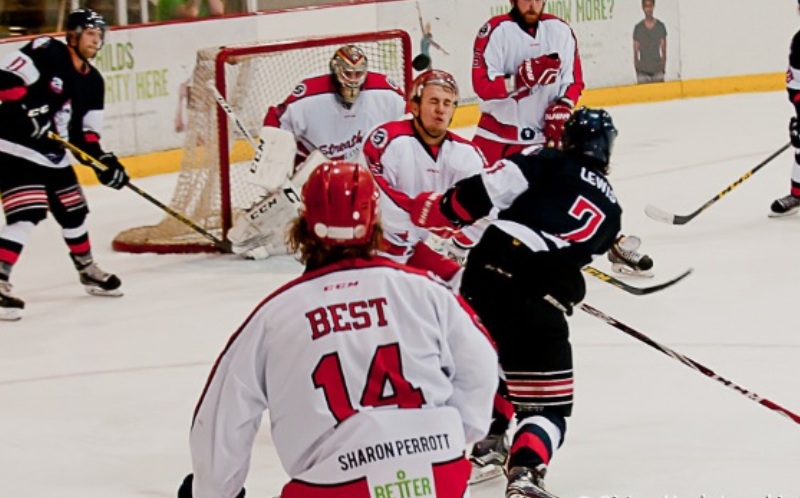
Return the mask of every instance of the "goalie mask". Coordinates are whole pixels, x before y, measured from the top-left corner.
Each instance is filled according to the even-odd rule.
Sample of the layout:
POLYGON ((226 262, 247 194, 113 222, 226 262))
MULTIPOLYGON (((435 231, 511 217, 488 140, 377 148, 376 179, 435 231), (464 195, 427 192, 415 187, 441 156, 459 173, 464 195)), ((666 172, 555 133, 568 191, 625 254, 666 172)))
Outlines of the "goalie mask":
POLYGON ((368 64, 367 58, 363 50, 355 45, 342 45, 335 53, 330 62, 330 68, 331 74, 340 96, 345 103, 351 105, 356 101, 365 82, 367 76, 368 64))
POLYGON ((104 41, 107 28, 107 24, 103 16, 92 10, 88 9, 77 9, 69 13, 66 22, 66 34, 68 45, 73 46, 73 40, 76 47, 82 34, 87 29, 99 29, 101 32, 101 42, 97 49, 98 52, 102 47, 104 41))
POLYGON ((302 194, 304 206, 302 214, 308 229, 325 244, 350 246, 366 244, 370 241, 376 225, 379 221, 378 190, 371 174, 366 167, 355 163, 340 161, 324 162, 312 172, 303 187, 302 194))

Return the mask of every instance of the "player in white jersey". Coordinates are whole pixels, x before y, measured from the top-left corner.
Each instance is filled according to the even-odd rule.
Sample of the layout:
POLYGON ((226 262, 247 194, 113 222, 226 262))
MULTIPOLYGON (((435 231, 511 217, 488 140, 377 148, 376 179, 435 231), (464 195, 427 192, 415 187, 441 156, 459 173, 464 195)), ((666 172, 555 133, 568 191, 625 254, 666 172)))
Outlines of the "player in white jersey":
MULTIPOLYGON (((425 243, 430 231, 413 225, 409 213, 411 199, 424 191, 443 192, 460 180, 480 172, 487 165, 478 148, 467 140, 447 130, 458 102, 459 92, 452 74, 439 70, 427 70, 416 77, 407 96, 411 117, 380 125, 371 132, 364 146, 364 156, 383 194, 381 198, 382 223, 384 230, 382 253, 396 261, 433 272, 446 281, 451 281, 461 267, 458 263, 434 251, 425 243)), ((458 235, 462 244, 470 247, 479 237, 479 233, 458 235)))
POLYGON ((293 133, 298 145, 296 164, 301 164, 312 151, 318 150, 329 159, 355 160, 360 152, 364 139, 372 128, 377 124, 398 118, 404 114, 405 100, 402 90, 393 80, 384 74, 368 71, 368 61, 364 52, 356 45, 344 45, 337 50, 330 62, 330 73, 307 78, 299 83, 288 98, 278 105, 269 108, 264 121, 264 126, 277 127, 293 133))
POLYGON ((483 152, 490 164, 521 150, 526 146, 538 144, 560 145, 563 128, 584 88, 582 69, 575 36, 569 25, 562 19, 543 12, 545 0, 511 0, 512 8, 509 13, 495 16, 480 28, 475 41, 472 76, 474 90, 481 100, 480 106, 481 114, 474 142, 483 152))
MULTIPOLYGON (((789 128, 791 143, 795 150, 795 157, 790 180, 790 194, 777 199, 771 205, 770 217, 781 217, 796 214, 800 208, 800 125, 798 125, 798 117, 800 117, 800 30, 794 36, 791 43, 789 58, 789 66, 787 72, 787 89, 789 98, 795 108, 796 116, 791 118, 789 128)), ((800 0, 798 0, 798 9, 800 9, 800 0)))
MULTIPOLYGON (((286 131, 296 140, 287 155, 294 155, 294 167, 286 166, 292 177, 291 182, 275 193, 269 187, 265 196, 237 218, 228 237, 233 243, 234 252, 253 258, 265 258, 272 254, 286 254, 284 239, 286 225, 295 214, 299 205, 298 191, 307 175, 322 159, 360 160, 363 141, 371 129, 377 124, 396 119, 404 114, 405 100, 401 88, 388 76, 368 70, 368 61, 365 53, 357 45, 343 45, 337 49, 330 61, 328 73, 309 77, 297 84, 291 94, 281 103, 268 109, 261 134, 263 142, 271 143, 277 129, 286 131)), ((253 169, 284 169, 283 163, 275 166, 276 156, 285 157, 290 146, 277 145, 255 156, 253 169)))
MULTIPOLYGON (((545 0, 511 0, 512 9, 506 14, 495 16, 480 28, 475 41, 472 75, 473 86, 481 101, 480 105, 481 115, 473 142, 481 149, 490 164, 520 151, 527 146, 539 144, 560 148, 564 124, 568 119, 584 88, 582 69, 576 38, 571 28, 564 20, 544 12, 545 0)), ((614 270, 620 273, 651 276, 652 258, 637 251, 640 244, 638 237, 621 237, 608 254, 614 270)))
POLYGON ((264 410, 268 410, 275 449, 291 480, 283 489, 281 498, 366 498, 417 496, 461 498, 468 495, 469 464, 464 456, 466 445, 481 438, 488 428, 498 360, 492 342, 467 305, 444 286, 418 271, 375 255, 381 236, 377 186, 365 165, 328 161, 314 170, 302 189, 304 207, 289 229, 291 244, 306 267, 305 272, 264 299, 232 337, 214 367, 194 414, 190 438, 194 476, 186 479, 179 492, 180 498, 232 498, 243 493, 253 444, 264 410))

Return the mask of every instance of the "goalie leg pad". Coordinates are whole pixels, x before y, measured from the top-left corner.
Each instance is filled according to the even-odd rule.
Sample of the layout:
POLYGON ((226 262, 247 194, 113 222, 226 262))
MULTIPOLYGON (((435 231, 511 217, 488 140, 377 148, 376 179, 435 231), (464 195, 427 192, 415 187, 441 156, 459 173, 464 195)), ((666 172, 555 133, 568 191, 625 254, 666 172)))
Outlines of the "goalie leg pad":
POLYGON ((284 254, 288 252, 285 242, 287 224, 296 216, 301 205, 300 195, 292 184, 287 182, 279 191, 266 196, 246 211, 239 214, 228 234, 228 238, 233 244, 232 250, 236 254, 253 259, 263 259, 271 255, 284 254))

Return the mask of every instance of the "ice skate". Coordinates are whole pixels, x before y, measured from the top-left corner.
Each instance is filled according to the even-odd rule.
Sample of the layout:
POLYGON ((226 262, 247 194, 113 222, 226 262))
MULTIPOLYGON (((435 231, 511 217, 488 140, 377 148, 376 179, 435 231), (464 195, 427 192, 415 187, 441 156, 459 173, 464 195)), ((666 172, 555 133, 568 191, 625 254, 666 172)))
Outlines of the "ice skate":
POLYGON ((544 488, 544 477, 546 470, 544 464, 536 468, 524 467, 512 467, 508 473, 508 482, 506 490, 506 498, 557 498, 556 496, 548 492, 544 488))
POLYGON ((508 441, 505 435, 490 435, 474 444, 470 457, 470 461, 472 465, 472 470, 469 482, 471 484, 482 482, 503 475, 505 463, 508 457, 509 450, 508 441))
POLYGON ((25 305, 23 301, 11 293, 12 287, 10 283, 5 281, 0 281, 0 320, 11 321, 19 320, 22 316, 22 311, 25 305))
POLYGON ((796 197, 790 194, 775 200, 771 205, 769 216, 775 218, 788 216, 796 214, 800 208, 800 197, 796 197))
POLYGON ((96 263, 92 262, 79 270, 80 281, 84 286, 85 291, 90 295, 99 296, 118 297, 123 295, 121 288, 121 280, 115 275, 103 271, 98 267, 96 263))
POLYGON ((612 270, 617 273, 625 275, 647 277, 652 277, 653 260, 648 255, 637 252, 641 244, 641 240, 635 236, 620 236, 612 247, 608 252, 608 258, 612 265, 612 270))

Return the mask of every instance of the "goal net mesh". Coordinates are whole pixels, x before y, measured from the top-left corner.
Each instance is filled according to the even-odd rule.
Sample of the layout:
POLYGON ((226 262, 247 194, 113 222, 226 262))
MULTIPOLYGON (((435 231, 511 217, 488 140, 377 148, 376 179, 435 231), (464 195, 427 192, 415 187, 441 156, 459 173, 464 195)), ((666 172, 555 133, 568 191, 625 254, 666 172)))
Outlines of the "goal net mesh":
MULTIPOLYGON (((251 205, 264 192, 245 181, 245 174, 254 150, 220 108, 207 82, 213 82, 233 109, 236 115, 253 137, 258 137, 268 108, 283 101, 300 81, 310 76, 328 73, 330 60, 337 48, 344 44, 355 43, 366 52, 370 70, 387 74, 406 91, 411 77, 410 42, 407 32, 389 31, 295 41, 288 41, 202 49, 198 51, 192 77, 181 89, 188 115, 181 164, 170 207, 216 237, 224 239, 237 213, 251 205)), ((184 223, 171 216, 154 225, 135 227, 120 232, 114 239, 112 245, 117 251, 175 253, 217 251, 216 247, 207 239, 184 223)))

